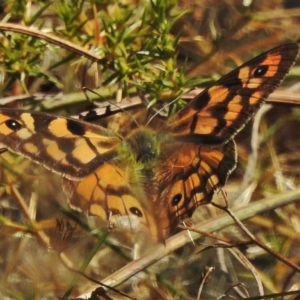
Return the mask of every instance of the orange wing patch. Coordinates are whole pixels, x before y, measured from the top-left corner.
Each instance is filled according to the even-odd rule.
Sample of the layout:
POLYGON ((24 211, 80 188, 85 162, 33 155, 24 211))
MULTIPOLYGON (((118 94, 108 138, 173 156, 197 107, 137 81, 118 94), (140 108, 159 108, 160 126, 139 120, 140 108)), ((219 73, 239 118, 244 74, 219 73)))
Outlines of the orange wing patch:
POLYGON ((146 196, 143 190, 140 186, 135 186, 128 181, 130 177, 126 172, 126 168, 121 168, 113 163, 105 163, 96 170, 81 181, 74 181, 63 178, 63 187, 71 207, 80 211, 83 211, 91 215, 99 216, 104 219, 108 219, 111 223, 115 223, 114 219, 123 216, 129 216, 129 222, 132 217, 137 219, 141 228, 148 230, 153 237, 157 237, 158 234, 151 210, 148 202, 145 206, 146 196))

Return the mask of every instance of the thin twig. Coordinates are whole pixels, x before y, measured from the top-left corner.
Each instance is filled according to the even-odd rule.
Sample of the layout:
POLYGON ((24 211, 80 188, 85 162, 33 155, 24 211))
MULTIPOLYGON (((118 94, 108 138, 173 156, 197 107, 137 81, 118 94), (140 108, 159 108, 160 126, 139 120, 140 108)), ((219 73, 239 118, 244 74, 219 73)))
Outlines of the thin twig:
POLYGON ((36 29, 16 24, 8 23, 1 23, 0 21, 0 31, 8 31, 20 33, 39 38, 48 42, 59 46, 65 49, 69 50, 87 58, 92 60, 93 61, 98 63, 103 62, 103 58, 101 58, 97 55, 89 51, 84 48, 64 39, 58 37, 51 34, 48 34, 36 29))
POLYGON ((228 206, 222 206, 215 203, 212 203, 214 206, 228 213, 233 219, 236 223, 252 241, 267 252, 271 254, 284 263, 289 266, 293 269, 300 273, 300 267, 286 259, 286 258, 282 256, 273 250, 263 243, 251 233, 235 215, 229 208, 228 206))
POLYGON ((200 297, 205 283, 209 275, 213 270, 215 268, 211 267, 207 267, 207 271, 202 280, 201 284, 200 284, 197 296, 197 298, 195 299, 200 300, 200 297))

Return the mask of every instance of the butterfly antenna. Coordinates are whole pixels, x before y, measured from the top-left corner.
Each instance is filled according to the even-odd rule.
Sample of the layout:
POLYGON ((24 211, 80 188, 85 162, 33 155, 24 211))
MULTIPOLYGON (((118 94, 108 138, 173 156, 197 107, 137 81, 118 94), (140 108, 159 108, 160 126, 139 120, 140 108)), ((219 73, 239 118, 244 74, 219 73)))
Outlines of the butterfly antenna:
POLYGON ((86 87, 84 87, 83 90, 85 92, 87 90, 92 93, 100 97, 101 98, 106 101, 113 106, 117 107, 120 111, 124 112, 129 118, 133 120, 133 121, 137 126, 137 127, 141 126, 139 124, 132 115, 125 110, 117 104, 111 101, 106 99, 102 96, 96 92, 86 87))
POLYGON ((181 97, 181 95, 177 97, 169 103, 163 106, 162 108, 157 111, 156 112, 148 121, 146 124, 147 127, 153 119, 158 115, 159 115, 161 111, 162 111, 173 104, 174 103, 181 97))

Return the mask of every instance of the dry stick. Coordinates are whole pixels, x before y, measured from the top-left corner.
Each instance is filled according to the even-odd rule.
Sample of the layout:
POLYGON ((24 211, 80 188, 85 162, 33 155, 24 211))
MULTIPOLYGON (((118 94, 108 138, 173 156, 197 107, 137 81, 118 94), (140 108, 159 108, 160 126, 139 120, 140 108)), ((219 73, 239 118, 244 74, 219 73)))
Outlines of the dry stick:
POLYGON ((20 33, 39 38, 48 42, 59 46, 63 48, 74 52, 87 58, 91 59, 91 60, 100 63, 98 62, 103 62, 103 59, 101 58, 97 55, 87 50, 86 49, 66 40, 58 37, 51 34, 48 34, 41 31, 33 28, 15 24, 9 23, 1 23, 0 21, 0 31, 8 31, 20 33))
MULTIPOLYGON (((47 110, 53 110, 76 103, 81 104, 86 101, 86 99, 83 92, 77 92, 64 95, 57 95, 53 96, 49 95, 33 95, 29 96, 27 95, 22 95, 12 96, 1 98, 0 104, 1 106, 9 104, 11 105, 13 102, 26 101, 35 102, 35 104, 40 102, 43 104, 43 108, 47 110)), ((300 106, 300 95, 296 93, 292 94, 287 92, 274 92, 267 101, 269 103, 280 104, 288 104, 294 106, 300 106)), ((124 100, 118 104, 121 108, 123 110, 127 108, 131 108, 144 104, 139 96, 131 96, 129 101, 124 100)), ((120 110, 106 101, 107 102, 102 102, 96 110, 98 116, 104 115, 107 111, 116 112, 120 111, 120 110)), ((189 89, 181 98, 188 101, 192 99, 200 93, 203 89, 195 89, 191 91, 189 89)), ((101 87, 101 89, 94 90, 98 93, 98 90, 103 96, 103 92, 107 89, 101 87)), ((90 99, 97 99, 100 97, 95 97, 91 94, 90 99)), ((84 116, 90 112, 90 111, 79 114, 82 116, 84 116)), ((30 105, 24 108, 27 109, 33 109, 30 105)), ((1 22, 0 25, 1 28, 1 22)))
MULTIPOLYGON (((62 106, 66 106, 76 104, 82 104, 85 100, 83 92, 77 92, 59 96, 59 95, 52 96, 38 95, 27 96, 29 95, 22 95, 12 96, 1 98, 0 104, 1 106, 11 104, 15 101, 30 101, 36 104, 40 102, 45 110, 53 110, 61 108, 62 106)), ((285 93, 285 98, 281 98, 282 100, 278 99, 283 95, 282 91, 278 96, 276 91, 269 98, 267 102, 270 103, 281 103, 299 106, 300 104, 299 96, 297 94, 293 94, 285 93)), ((95 109, 97 116, 105 115, 108 111, 111 113, 116 113, 120 111, 120 109, 106 101, 98 105, 100 106, 95 109)), ((129 100, 125 100, 118 104, 122 110, 135 107, 144 104, 139 96, 132 96, 129 100)), ((187 100, 192 99, 200 93, 200 89, 190 91, 189 89, 182 97, 182 99, 187 100)), ((80 113, 80 117, 84 117, 91 112, 89 111, 80 113)), ((101 87, 101 89, 94 90, 98 93, 98 91, 102 93, 108 89, 101 87)), ((28 110, 32 109, 32 105, 28 105, 23 108, 28 110)), ((98 99, 99 97, 95 98, 92 94, 90 97, 92 99, 98 99)), ((72 117, 79 118, 78 114, 77 116, 72 117)))
POLYGON ((214 248, 220 247, 223 248, 231 248, 241 246, 250 245, 248 244, 253 244, 253 241, 233 241, 229 239, 210 233, 202 231, 203 230, 198 230, 192 227, 184 226, 179 224, 177 227, 181 229, 195 232, 199 234, 200 235, 212 238, 222 242, 224 243, 219 243, 211 244, 207 245, 207 247, 214 248))
MULTIPOLYGON (((48 110, 52 110, 67 106, 72 104, 81 104, 86 101, 86 97, 85 97, 83 92, 76 92, 63 95, 53 95, 55 96, 47 95, 22 95, 12 96, 1 98, 0 105, 5 105, 9 104, 11 105, 15 102, 27 101, 31 103, 34 102, 38 103, 42 102, 44 109, 48 110)), ((275 92, 271 94, 267 101, 268 103, 279 104, 286 104, 294 106, 300 106, 300 94, 287 92, 275 92)), ((144 104, 140 96, 132 96, 129 100, 118 103, 122 110, 144 104)), ((121 111, 112 105, 108 102, 102 102, 96 110, 98 116, 105 114, 108 110, 112 112, 116 112, 121 111)), ((187 101, 191 100, 201 92, 204 90, 196 87, 195 89, 186 89, 183 94, 181 98, 187 101)), ((110 89, 105 87, 100 88, 95 90, 96 93, 100 93, 104 98, 111 94, 110 89)), ((26 104, 25 109, 32 109, 32 106, 26 104)), ((100 98, 90 95, 90 99, 96 99, 100 98)), ((80 114, 83 116, 90 112, 84 112, 80 114)), ((137 92, 133 88, 130 94, 137 92)), ((0 24, 0 31, 1 29, 1 22, 0 24)))
POLYGON ((209 267, 208 266, 207 271, 204 277, 203 278, 199 288, 196 300, 200 300, 201 299, 200 297, 205 283, 209 275, 213 270, 215 268, 211 267, 209 267))
POLYGON ((96 284, 105 288, 109 291, 112 291, 126 298, 134 300, 136 299, 131 297, 131 296, 124 293, 110 286, 106 285, 99 281, 89 276, 82 271, 75 269, 68 265, 68 263, 61 257, 62 253, 59 253, 58 256, 61 262, 64 266, 66 268, 70 271, 81 275, 83 277, 92 282, 96 283, 96 284))
MULTIPOLYGON (((225 207, 217 204, 213 202, 211 204, 216 207, 228 213, 233 219, 236 223, 245 233, 250 239, 267 252, 273 255, 281 261, 292 268, 293 269, 300 273, 300 267, 293 263, 288 260, 264 244, 251 233, 235 215, 229 208, 227 205, 227 201, 226 200, 226 205, 225 207)), ((226 197, 225 194, 224 197, 226 197)))

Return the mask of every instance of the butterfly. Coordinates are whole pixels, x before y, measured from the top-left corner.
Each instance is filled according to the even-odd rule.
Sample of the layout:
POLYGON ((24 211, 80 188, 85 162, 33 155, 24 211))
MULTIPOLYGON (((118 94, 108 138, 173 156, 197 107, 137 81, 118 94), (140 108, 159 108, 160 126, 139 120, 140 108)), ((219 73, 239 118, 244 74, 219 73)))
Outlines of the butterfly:
POLYGON ((258 56, 234 70, 195 97, 183 108, 168 119, 160 130, 155 130, 147 126, 140 126, 132 131, 128 136, 123 137, 105 128, 80 120, 55 116, 46 113, 25 111, 7 108, 0 108, 0 147, 24 156, 62 176, 62 185, 71 207, 89 214, 111 220, 125 217, 129 220, 137 219, 141 227, 149 229, 151 235, 159 240, 165 239, 173 233, 178 223, 191 216, 197 206, 210 202, 216 190, 224 186, 230 173, 234 170, 237 160, 236 148, 233 138, 246 124, 268 96, 279 84, 296 60, 299 50, 299 44, 289 43, 275 48, 258 56))

